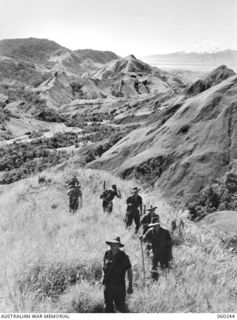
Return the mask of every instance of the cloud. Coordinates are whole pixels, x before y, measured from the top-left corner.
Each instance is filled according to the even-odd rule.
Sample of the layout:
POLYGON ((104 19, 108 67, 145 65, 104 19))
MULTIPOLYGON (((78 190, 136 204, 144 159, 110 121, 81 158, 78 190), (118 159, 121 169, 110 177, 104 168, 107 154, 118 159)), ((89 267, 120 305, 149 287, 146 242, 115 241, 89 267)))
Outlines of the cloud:
POLYGON ((190 44, 190 45, 186 47, 185 52, 196 52, 200 53, 207 52, 216 52, 221 50, 225 50, 227 48, 224 48, 222 44, 220 42, 214 41, 204 40, 203 42, 194 44, 190 44))
POLYGON ((202 53, 207 52, 211 53, 228 49, 231 49, 226 47, 220 42, 208 40, 205 40, 199 43, 191 43, 186 45, 180 46, 171 46, 164 48, 162 53, 167 53, 180 52, 180 51, 188 53, 194 52, 198 53, 202 53))

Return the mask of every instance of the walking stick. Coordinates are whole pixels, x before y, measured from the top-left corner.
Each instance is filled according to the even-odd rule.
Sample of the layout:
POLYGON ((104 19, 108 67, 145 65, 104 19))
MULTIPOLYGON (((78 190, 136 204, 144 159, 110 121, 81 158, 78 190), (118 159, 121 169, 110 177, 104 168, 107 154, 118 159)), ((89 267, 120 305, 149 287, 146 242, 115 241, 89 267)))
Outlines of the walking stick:
POLYGON ((145 288, 146 285, 146 277, 145 268, 144 253, 143 248, 142 239, 140 239, 141 248, 142 258, 143 272, 143 284, 145 288))

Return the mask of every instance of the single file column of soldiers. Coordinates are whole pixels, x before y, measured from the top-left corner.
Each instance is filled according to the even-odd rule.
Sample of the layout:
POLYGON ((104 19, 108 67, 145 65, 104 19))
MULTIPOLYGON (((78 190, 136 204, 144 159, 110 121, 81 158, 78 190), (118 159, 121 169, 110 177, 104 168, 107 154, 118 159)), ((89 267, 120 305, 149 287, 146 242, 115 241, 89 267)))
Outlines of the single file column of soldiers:
MULTIPOLYGON (((151 278, 155 281, 159 280, 158 267, 158 263, 162 270, 170 268, 170 263, 172 259, 172 250, 173 242, 169 231, 161 227, 160 222, 160 218, 156 211, 157 207, 150 206, 146 211, 146 206, 143 207, 143 202, 142 198, 139 194, 140 189, 135 186, 126 201, 127 207, 124 222, 127 229, 135 222, 135 234, 137 234, 142 225, 142 233, 139 237, 141 248, 143 276, 143 283, 145 286, 146 277, 145 270, 144 255, 152 258, 151 278), (145 254, 143 248, 143 242, 145 242, 145 254)), ((120 237, 116 237, 105 242, 111 248, 105 252, 103 263, 103 281, 102 279, 105 307, 105 312, 116 312, 114 311, 124 312, 128 311, 125 301, 126 293, 126 287, 125 276, 127 273, 128 279, 128 283, 127 294, 133 294, 133 279, 132 266, 129 258, 124 251, 119 250, 124 246, 121 242, 120 237)), ((80 207, 82 207, 82 194, 80 184, 75 175, 68 184, 69 208, 70 212, 75 213, 78 208, 80 199, 80 207)), ((113 199, 116 197, 121 199, 121 193, 115 184, 106 190, 104 182, 104 190, 100 197, 102 200, 102 208, 104 213, 111 214, 113 210, 113 199)), ((172 221, 172 227, 177 224, 172 221)))

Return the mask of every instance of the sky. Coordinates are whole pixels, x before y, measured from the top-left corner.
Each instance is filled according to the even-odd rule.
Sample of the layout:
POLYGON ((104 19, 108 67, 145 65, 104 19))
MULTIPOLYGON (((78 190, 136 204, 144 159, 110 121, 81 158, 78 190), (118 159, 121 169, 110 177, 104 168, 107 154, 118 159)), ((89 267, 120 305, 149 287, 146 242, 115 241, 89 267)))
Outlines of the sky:
POLYGON ((237 49, 237 0, 39 0, 0 0, 0 39, 37 37, 52 40, 72 50, 88 48, 100 50, 110 50, 122 56, 133 54, 139 57, 154 54, 166 53, 178 51, 196 52, 230 49, 237 49))

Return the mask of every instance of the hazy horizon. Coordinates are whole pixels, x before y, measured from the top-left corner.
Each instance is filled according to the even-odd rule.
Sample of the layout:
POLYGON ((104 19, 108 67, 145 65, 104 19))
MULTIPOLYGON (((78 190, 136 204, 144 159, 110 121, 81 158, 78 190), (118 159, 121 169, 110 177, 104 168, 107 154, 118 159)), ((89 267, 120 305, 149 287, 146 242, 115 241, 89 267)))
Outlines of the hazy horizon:
POLYGON ((137 56, 143 56, 181 51, 193 51, 198 52, 229 49, 237 49, 237 35, 232 31, 237 30, 237 1, 233 0, 155 0, 140 1, 130 0, 120 0, 119 3, 112 0, 89 0, 85 2, 81 0, 43 0, 39 2, 27 0, 0 0, 0 39, 25 38, 45 38, 56 42, 72 50, 87 48, 91 49, 112 51, 122 56, 126 56, 132 53, 137 56))
MULTIPOLYGON (((224 51, 237 51, 237 49, 231 48, 225 48, 223 49, 212 49, 204 51, 200 51, 200 50, 195 51, 195 48, 193 51, 185 50, 180 50, 172 51, 161 53, 153 53, 145 55, 144 57, 150 57, 158 55, 165 55, 182 53, 189 54, 212 54, 224 51)), ((87 47, 72 49, 53 39, 47 38, 42 38, 30 36, 29 37, 1 38, 0 37, 0 41, 5 40, 22 40, 31 39, 48 40, 56 43, 68 49, 73 51, 80 50, 89 50, 108 51, 114 51, 110 49, 100 49, 91 47, 87 47)), ((133 54, 134 56, 134 53, 130 52, 132 53, 127 54, 127 56, 133 54)))

